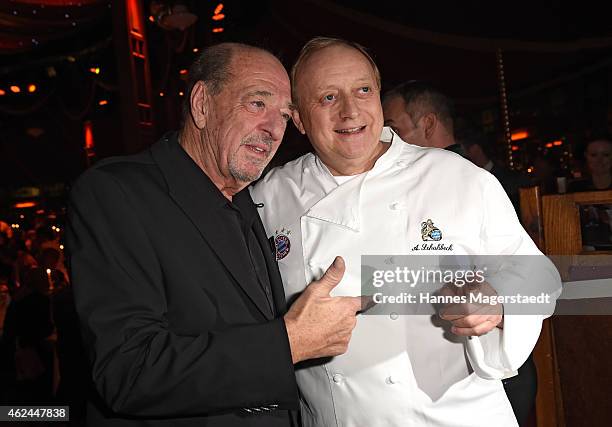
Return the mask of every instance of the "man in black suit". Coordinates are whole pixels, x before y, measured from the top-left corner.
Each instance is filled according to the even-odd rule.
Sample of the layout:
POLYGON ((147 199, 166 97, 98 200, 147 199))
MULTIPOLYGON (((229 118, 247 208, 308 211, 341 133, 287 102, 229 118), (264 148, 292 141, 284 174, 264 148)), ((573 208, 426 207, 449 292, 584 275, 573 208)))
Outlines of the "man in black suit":
MULTIPOLYGON (((268 52, 245 45, 225 43, 205 50, 190 69, 190 82, 181 132, 170 134, 140 154, 103 161, 87 171, 72 188, 67 235, 76 306, 91 364, 95 391, 88 407, 88 426, 288 426, 292 423, 290 411, 299 407, 293 364, 308 359, 345 353, 361 302, 358 298, 328 296, 343 275, 344 263, 339 257, 319 281, 311 283, 288 312, 273 249, 267 239, 255 205, 245 187, 258 177, 279 146, 292 109, 288 75, 279 61, 268 52)), ((290 250, 290 242, 284 242, 283 250, 290 250)))
POLYGON ((528 180, 516 171, 512 171, 497 163, 492 160, 494 156, 491 154, 493 142, 487 140, 483 134, 474 130, 466 130, 460 139, 465 152, 465 156, 476 165, 486 170, 496 177, 504 189, 513 204, 518 215, 520 211, 519 191, 521 187, 525 187, 529 186, 528 180))

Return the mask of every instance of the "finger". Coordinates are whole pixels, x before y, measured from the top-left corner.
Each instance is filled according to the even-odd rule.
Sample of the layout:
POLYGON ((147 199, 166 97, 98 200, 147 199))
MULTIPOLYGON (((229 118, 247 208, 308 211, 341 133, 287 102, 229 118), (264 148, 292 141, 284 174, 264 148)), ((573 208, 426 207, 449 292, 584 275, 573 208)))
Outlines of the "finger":
POLYGON ((348 304, 350 312, 356 313, 362 311, 364 307, 364 298, 368 298, 367 297, 363 297, 359 296, 360 297, 338 297, 336 298, 341 298, 348 304))
POLYGON ((374 301, 374 300, 373 296, 369 295, 364 295, 360 297, 361 303, 361 307, 359 311, 359 313, 363 313, 367 311, 373 307, 378 304, 374 301))
POLYGON ((344 274, 345 270, 345 264, 343 258, 339 256, 337 256, 334 261, 326 271, 324 275, 318 281, 312 284, 316 284, 316 288, 320 288, 323 293, 327 295, 331 292, 336 285, 340 282, 344 274))
POLYGON ((481 324, 490 320, 490 316, 486 315, 485 316, 481 315, 471 315, 452 321, 453 327, 464 328, 473 328, 481 324))
POLYGON ((495 325, 491 322, 487 321, 471 328, 462 328, 453 326, 450 331, 455 334, 461 336, 480 336, 485 334, 489 332, 495 328, 495 325))
POLYGON ((453 322, 466 316, 464 315, 466 314, 453 314, 449 312, 443 310, 439 312, 439 316, 441 319, 453 322))

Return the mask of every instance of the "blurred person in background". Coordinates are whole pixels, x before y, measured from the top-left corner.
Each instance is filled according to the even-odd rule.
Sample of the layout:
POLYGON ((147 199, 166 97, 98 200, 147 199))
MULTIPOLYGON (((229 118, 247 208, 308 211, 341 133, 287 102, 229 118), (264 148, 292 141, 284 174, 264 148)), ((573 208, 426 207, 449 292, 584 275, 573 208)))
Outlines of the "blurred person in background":
POLYGON ((383 102, 384 124, 394 130, 405 142, 419 146, 445 149, 463 155, 462 146, 456 142, 454 135, 454 105, 451 99, 430 84, 420 81, 410 80, 397 86, 385 94, 383 102))
POLYGON ((3 339, 10 353, 14 355, 14 392, 10 397, 12 403, 29 403, 38 404, 51 403, 53 399, 53 368, 55 335, 51 312, 50 287, 50 279, 46 271, 40 268, 31 268, 22 272, 21 279, 21 286, 14 293, 6 313, 3 339))
MULTIPOLYGON (((572 182, 568 185, 568 192, 600 191, 612 189, 612 137, 605 135, 594 139, 587 143, 584 153, 588 177, 584 179, 572 182)), ((612 204, 600 204, 598 205, 580 205, 580 212, 583 246, 583 250, 612 250, 612 204)))
POLYGON ((592 140, 587 145, 584 153, 588 176, 584 179, 576 181, 570 184, 568 188, 569 192, 576 192, 602 190, 607 190, 612 188, 612 138, 607 136, 592 140))
POLYGON ((529 186, 528 180, 519 173, 515 171, 510 170, 500 163, 493 160, 495 157, 492 151, 493 141, 488 141, 484 133, 473 129, 468 129, 459 138, 465 152, 465 156, 476 165, 490 172, 501 184, 512 203, 517 213, 520 213, 519 198, 519 188, 529 186))

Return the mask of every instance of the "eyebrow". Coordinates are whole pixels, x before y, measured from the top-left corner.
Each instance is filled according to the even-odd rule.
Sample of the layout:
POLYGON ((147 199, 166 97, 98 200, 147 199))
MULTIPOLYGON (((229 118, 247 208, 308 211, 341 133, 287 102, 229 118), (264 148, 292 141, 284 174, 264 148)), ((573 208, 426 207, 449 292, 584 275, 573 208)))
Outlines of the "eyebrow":
POLYGON ((272 93, 268 91, 262 90, 255 90, 257 91, 252 91, 248 93, 247 92, 247 96, 252 96, 256 95, 268 97, 272 96, 272 93))
MULTIPOLYGON (((268 91, 262 90, 256 90, 251 92, 247 93, 246 97, 253 96, 258 96, 271 97, 272 93, 268 91)), ((290 102, 287 104, 287 108, 293 111, 297 110, 297 106, 294 103, 290 102)))

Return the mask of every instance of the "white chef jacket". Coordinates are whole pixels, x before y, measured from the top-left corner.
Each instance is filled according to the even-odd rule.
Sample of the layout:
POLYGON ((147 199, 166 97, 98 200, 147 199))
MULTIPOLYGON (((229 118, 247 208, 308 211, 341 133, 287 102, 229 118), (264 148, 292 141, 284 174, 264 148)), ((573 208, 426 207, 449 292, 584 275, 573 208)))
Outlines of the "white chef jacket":
MULTIPOLYGON (((331 295, 361 295, 361 255, 410 254, 413 247, 422 244, 421 223, 430 218, 444 236, 440 243, 453 244, 452 254, 541 254, 518 221, 512 205, 499 183, 492 175, 452 152, 407 144, 385 126, 380 141, 391 145, 371 170, 339 184, 318 157, 311 153, 272 171, 251 190, 254 203, 264 203, 259 210, 268 236, 274 237, 287 300, 291 302, 310 282, 319 278, 338 255, 345 259, 346 273, 331 295)), ((500 379, 511 376, 526 359, 536 343, 544 315, 505 315, 503 330, 496 329, 480 337, 458 337, 449 332, 449 323, 432 316, 402 316, 392 313, 388 315, 359 315, 348 350, 344 355, 296 369, 304 426, 388 427, 399 426, 517 426, 516 420, 500 379)), ((538 278, 560 288, 560 278, 551 263, 549 270, 537 272, 538 278)), ((520 274, 499 275, 506 280, 532 280, 534 272, 524 271, 520 274)), ((493 278, 487 280, 495 287, 493 278)))

